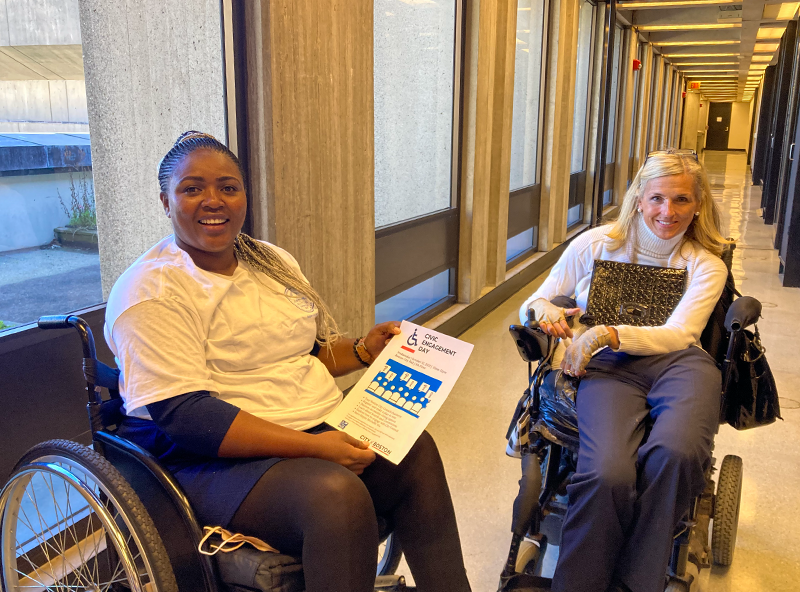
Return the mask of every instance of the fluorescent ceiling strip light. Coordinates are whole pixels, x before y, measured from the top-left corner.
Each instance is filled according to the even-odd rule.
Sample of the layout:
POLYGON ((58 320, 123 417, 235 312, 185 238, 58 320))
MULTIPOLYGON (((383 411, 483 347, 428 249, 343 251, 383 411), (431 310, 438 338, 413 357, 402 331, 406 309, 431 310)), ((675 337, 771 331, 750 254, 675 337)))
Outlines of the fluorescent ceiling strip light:
POLYGON ((735 45, 740 44, 740 40, 709 40, 707 41, 665 41, 661 42, 655 41, 651 41, 652 45, 665 47, 670 46, 701 46, 724 45, 735 45))
POLYGON ((643 25, 637 27, 639 31, 644 32, 669 31, 703 30, 739 28, 743 27, 741 23, 704 23, 702 24, 685 24, 663 25, 643 25))
POLYGON ((772 60, 773 56, 771 55, 755 55, 751 57, 751 62, 769 62, 772 60))
POLYGON ((754 52, 759 53, 768 53, 766 52, 772 53, 778 49, 780 43, 771 43, 757 42, 754 47, 754 52))
POLYGON ((782 37, 786 27, 760 27, 757 33, 757 40, 770 39, 779 39, 782 37))
POLYGON ((778 14, 777 20, 789 20, 793 19, 797 11, 800 6, 800 2, 790 2, 781 4, 778 14))
POLYGON ((672 65, 679 68, 681 67, 704 66, 709 66, 732 65, 739 65, 739 62, 677 62, 671 61, 672 65))
POLYGON ((648 1, 622 1, 617 3, 617 10, 625 10, 650 8, 689 7, 709 5, 720 5, 733 4, 736 0, 650 0, 648 1))
POLYGON ((739 56, 739 53, 682 53, 680 54, 662 54, 663 57, 668 58, 689 58, 722 57, 730 57, 739 56))

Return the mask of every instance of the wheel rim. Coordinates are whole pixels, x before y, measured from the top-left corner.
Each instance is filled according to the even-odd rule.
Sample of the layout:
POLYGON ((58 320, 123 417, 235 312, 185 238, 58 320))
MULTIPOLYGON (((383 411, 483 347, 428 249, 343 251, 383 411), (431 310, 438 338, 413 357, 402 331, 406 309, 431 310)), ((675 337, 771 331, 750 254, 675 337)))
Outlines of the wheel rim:
POLYGON ((377 573, 379 574, 383 573, 384 568, 390 560, 391 553, 390 544, 391 546, 392 534, 386 540, 382 541, 379 545, 378 550, 377 573))
POLYGON ((4 557, 2 571, 5 588, 9 592, 39 590, 101 592, 123 588, 137 592, 146 592, 155 589, 150 576, 153 570, 140 550, 142 546, 136 531, 125 512, 121 512, 103 484, 76 464, 68 462, 62 457, 43 457, 22 468, 0 493, 0 551, 4 557))

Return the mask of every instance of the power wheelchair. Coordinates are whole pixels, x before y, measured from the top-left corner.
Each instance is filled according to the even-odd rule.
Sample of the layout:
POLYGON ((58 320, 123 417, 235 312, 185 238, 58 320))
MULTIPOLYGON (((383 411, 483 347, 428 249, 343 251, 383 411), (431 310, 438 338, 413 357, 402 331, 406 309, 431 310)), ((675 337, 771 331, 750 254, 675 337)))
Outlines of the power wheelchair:
MULTIPOLYGON (((277 553, 259 551, 247 545, 230 552, 219 552, 212 556, 197 551, 204 533, 183 490, 173 476, 147 451, 114 433, 123 418, 118 387, 119 371, 98 362, 92 333, 87 323, 77 316, 40 317, 38 324, 41 329, 76 329, 80 335, 83 348, 83 365, 89 401, 87 405, 93 444, 91 448, 66 440, 51 440, 34 446, 19 460, 0 496, 0 588, 6 592, 26 590, 62 590, 156 592, 197 591, 214 592, 301 592, 304 588, 301 559, 277 553)), ((388 592, 406 590, 404 577, 393 575, 403 554, 386 520, 379 519, 381 535, 375 590, 388 592)), ((212 547, 221 542, 210 539, 212 547)))
MULTIPOLYGON (((566 488, 576 469, 579 448, 577 418, 574 407, 577 382, 554 372, 551 363, 558 339, 543 334, 529 310, 526 325, 512 325, 509 330, 521 357, 528 364, 528 386, 519 402, 507 435, 517 439, 513 447, 521 458, 522 474, 512 516, 512 538, 507 559, 500 577, 499 592, 533 592, 550 589, 551 580, 541 576, 547 546, 560 546, 561 528, 567 508, 566 488)), ((706 488, 694 501, 675 531, 671 556, 665 578, 665 592, 690 592, 701 570, 714 564, 724 566, 732 564, 737 531, 743 472, 742 458, 727 454, 719 467, 718 484, 714 483, 715 462, 713 458, 706 472, 706 488)), ((738 350, 742 333, 760 317, 761 304, 752 297, 741 297, 732 302, 725 317, 724 327, 714 326, 713 315, 705 332, 713 332, 724 352, 721 421, 725 418, 725 390, 731 378, 732 362, 742 353, 738 350)), ((552 302, 566 309, 576 306, 570 298, 552 302)), ((723 258, 730 270, 731 249, 723 258)), ((728 284, 735 294, 733 279, 729 271, 728 284)))

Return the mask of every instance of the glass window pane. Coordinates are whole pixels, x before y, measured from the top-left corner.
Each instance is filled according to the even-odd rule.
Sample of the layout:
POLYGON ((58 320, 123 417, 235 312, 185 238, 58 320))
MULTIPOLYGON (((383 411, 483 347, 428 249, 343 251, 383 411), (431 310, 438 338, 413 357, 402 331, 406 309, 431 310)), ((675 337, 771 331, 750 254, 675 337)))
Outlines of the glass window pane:
POLYGON ((455 31, 455 2, 409 2, 398 0, 374 0, 374 129, 375 157, 375 225, 380 227, 448 208, 451 204, 451 168, 455 31))
POLYGON ((76 3, 67 3, 71 6, 55 20, 47 11, 37 11, 26 25, 26 45, 6 47, 15 55, 27 55, 27 63, 3 73, 0 86, 0 206, 6 218, 0 230, 0 331, 33 322, 41 315, 67 313, 102 302, 89 129, 79 17, 76 3), (43 80, 39 74, 45 70, 52 72, 51 80, 43 80))
POLYGON ((621 47, 623 31, 620 27, 616 27, 612 60, 613 66, 612 72, 610 102, 609 105, 609 115, 608 136, 606 156, 606 163, 615 162, 616 127, 619 98, 619 80, 621 55, 621 47))
POLYGON ((513 110, 512 121, 510 191, 534 184, 536 180, 538 135, 540 118, 540 90, 543 49, 544 15, 544 0, 518 0, 513 110))
POLYGON ((402 320, 410 318, 449 296, 450 274, 452 270, 446 270, 388 299, 377 304, 375 310, 375 322, 379 323, 394 320, 402 320))
POLYGON ((507 242, 507 249, 506 260, 509 261, 520 254, 533 248, 534 228, 530 228, 515 236, 508 239, 507 242))
POLYGON ((578 204, 568 209, 567 216, 567 227, 569 228, 578 223, 582 221, 583 204, 578 204))
POLYGON ((573 131, 571 161, 571 172, 578 172, 584 169, 585 136, 588 115, 589 79, 590 74, 594 7, 590 2, 584 1, 580 9, 578 36, 573 126, 573 131))

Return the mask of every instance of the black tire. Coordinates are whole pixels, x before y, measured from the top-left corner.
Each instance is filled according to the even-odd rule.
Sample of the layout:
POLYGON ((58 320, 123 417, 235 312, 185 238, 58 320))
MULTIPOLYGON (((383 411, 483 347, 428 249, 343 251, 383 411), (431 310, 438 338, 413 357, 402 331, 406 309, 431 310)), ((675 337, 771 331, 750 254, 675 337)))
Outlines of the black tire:
POLYGON ((730 455, 726 455, 720 467, 719 477, 715 499, 712 533, 712 551, 714 563, 721 566, 728 566, 732 564, 737 534, 743 472, 743 466, 741 457, 730 455))
POLYGON ((16 557, 0 556, 0 579, 6 592, 14 592, 27 582, 44 582, 44 588, 77 582, 89 589, 130 589, 132 579, 149 592, 177 592, 178 588, 165 548, 151 519, 135 492, 116 469, 104 458, 92 450, 75 442, 64 440, 51 440, 34 446, 18 462, 0 496, 0 553, 15 553, 16 557), (43 522, 48 516, 57 516, 57 523, 43 522), (45 553, 45 560, 35 555, 41 550, 45 553), (29 513, 39 520, 30 520, 29 513))
POLYGON ((394 533, 390 533, 386 539, 380 543, 379 547, 377 569, 376 576, 394 575, 400 563, 402 555, 402 551, 398 539, 394 533))

